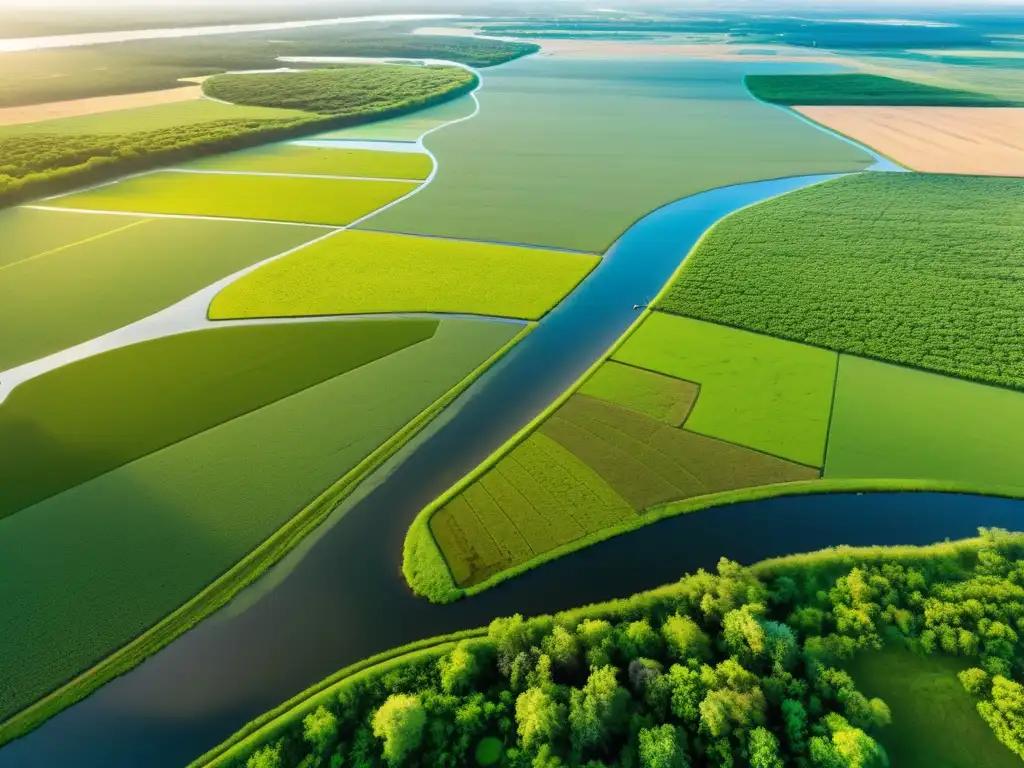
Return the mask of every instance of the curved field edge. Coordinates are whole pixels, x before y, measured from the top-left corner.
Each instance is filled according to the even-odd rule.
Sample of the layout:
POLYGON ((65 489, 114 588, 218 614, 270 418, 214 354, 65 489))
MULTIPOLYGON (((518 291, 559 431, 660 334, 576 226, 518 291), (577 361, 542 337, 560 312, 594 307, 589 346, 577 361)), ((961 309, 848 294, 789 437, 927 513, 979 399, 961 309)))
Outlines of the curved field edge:
POLYGON ((331 515, 340 504, 365 480, 415 437, 438 415, 535 328, 535 324, 529 324, 473 371, 391 437, 244 558, 185 604, 114 653, 17 714, 0 724, 0 746, 30 732, 58 713, 86 697, 107 683, 130 670, 228 603, 233 597, 283 558, 331 515))
MULTIPOLYGON (((275 709, 254 720, 226 740, 191 763, 187 768, 223 768, 235 761, 245 759, 263 744, 270 742, 349 684, 373 675, 383 675, 391 669, 421 658, 440 657, 452 649, 459 640, 482 638, 487 634, 487 627, 423 640, 375 656, 348 667, 294 697, 275 709)), ((983 535, 978 537, 924 546, 858 547, 841 546, 764 560, 743 569, 759 578, 783 576, 808 566, 843 567, 859 561, 874 564, 891 560, 910 561, 952 555, 974 554, 992 543, 983 535)), ((573 620, 600 619, 627 614, 638 597, 670 597, 678 587, 672 583, 624 598, 561 611, 557 616, 571 616, 573 620)), ((1012 540, 1024 541, 1024 534, 1004 534, 1012 540)))
MULTIPOLYGON (((688 259, 722 223, 743 211, 790 193, 782 193, 740 208, 719 219, 702 234, 663 287, 634 322, 593 365, 556 400, 474 469, 421 511, 410 526, 403 547, 403 575, 414 592, 434 603, 449 603, 464 597, 472 596, 551 561, 613 537, 630 532, 673 516, 741 503, 788 496, 839 493, 902 492, 940 492, 1024 499, 1024 489, 925 479, 824 479, 776 484, 706 495, 663 505, 645 511, 643 515, 593 533, 543 553, 470 587, 459 587, 430 528, 430 521, 439 510, 483 476, 516 447, 531 435, 589 381, 635 333, 668 293, 685 267, 688 259)), ((830 179, 800 189, 829 183, 830 179)))

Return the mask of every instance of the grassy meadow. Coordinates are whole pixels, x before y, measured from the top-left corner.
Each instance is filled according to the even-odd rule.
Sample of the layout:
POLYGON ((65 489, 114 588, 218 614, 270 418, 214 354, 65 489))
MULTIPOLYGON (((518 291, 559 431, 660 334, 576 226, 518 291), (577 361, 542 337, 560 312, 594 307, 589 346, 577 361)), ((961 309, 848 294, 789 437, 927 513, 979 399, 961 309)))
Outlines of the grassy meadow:
POLYGON ((382 180, 355 181, 320 178, 222 175, 155 172, 105 186, 46 201, 49 206, 88 210, 220 217, 339 226, 344 226, 413 191, 418 184, 382 180))
POLYGON ((482 112, 476 117, 427 137, 426 144, 439 157, 439 172, 433 184, 420 195, 372 220, 372 229, 604 252, 633 222, 661 205, 703 190, 754 180, 806 174, 860 170, 873 162, 865 153, 749 96, 743 86, 743 65, 708 61, 534 58, 517 61, 488 73, 479 97, 482 112))
POLYGON ((210 317, 215 319, 422 311, 464 313, 538 319, 558 303, 598 264, 600 257, 510 246, 349 230, 322 241, 265 266, 225 288, 211 303, 210 317))
POLYGON ((5 489, 0 502, 0 518, 127 463, 433 336, 437 321, 360 321, 223 328, 176 335, 107 352, 57 369, 18 386, 0 406, 0 486, 5 489))
POLYGON ((956 674, 971 665, 964 660, 948 656, 922 656, 893 646, 879 652, 864 652, 856 657, 849 668, 857 685, 866 696, 882 698, 890 707, 893 722, 879 733, 879 741, 885 747, 892 765, 901 768, 1012 768, 1021 764, 1021 760, 998 740, 976 710, 974 700, 963 688, 956 674))
POLYGON ((415 416, 482 363, 520 330, 511 324, 445 320, 430 339, 309 388, 134 461, 0 521, 0 578, 6 586, 0 595, 0 612, 19 619, 0 626, 0 651, 5 659, 5 684, 0 691, 0 720, 7 717, 129 640, 196 594, 415 416))
POLYGON ((700 392, 700 385, 640 368, 610 361, 601 367, 579 390, 581 394, 617 404, 641 414, 662 421, 674 427, 680 426, 691 413, 700 392))
POLYGON ((686 425, 686 429, 765 452, 812 467, 822 467, 837 360, 835 353, 722 326, 654 312, 614 355, 613 360, 700 384, 700 394, 686 425))
POLYGON ((185 166, 194 169, 235 171, 244 172, 349 176, 388 179, 425 180, 433 170, 433 163, 428 154, 412 152, 406 153, 288 145, 277 145, 207 158, 185 166))
MULTIPOLYGON (((704 386, 611 360, 600 367, 585 384, 526 437, 435 512, 429 519, 429 530, 459 587, 471 586, 587 536, 627 525, 645 512, 671 502, 780 483, 816 480, 819 470, 704 434, 692 426, 705 395, 717 382, 704 386)), ((699 351, 699 343, 674 328, 679 318, 652 316, 622 347, 633 356, 644 355, 647 362, 680 361, 678 350, 699 351)), ((825 353, 827 361, 823 404, 797 397, 773 414, 783 435, 790 421, 822 422, 814 427, 823 448, 836 356, 825 353), (820 407, 808 420, 802 410, 820 407)), ((773 381, 770 375, 784 369, 777 355, 750 358, 734 375, 747 382, 764 407, 771 405, 771 386, 801 388, 801 378, 788 375, 773 381)), ((760 412, 743 404, 742 389, 734 386, 730 394, 740 405, 732 407, 724 387, 712 404, 721 410, 711 416, 732 417, 734 423, 742 423, 760 412)), ((816 358, 796 355, 787 363, 814 380, 816 358)), ((709 349, 723 341, 707 334, 709 349)), ((743 337, 750 334, 722 329, 743 337)))
POLYGON ((395 141, 417 141, 426 133, 450 122, 468 117, 473 114, 476 105, 472 98, 466 96, 426 108, 410 114, 351 127, 334 130, 316 136, 316 138, 328 139, 395 141))
POLYGON ((761 75, 747 75, 746 82, 752 94, 761 100, 777 104, 806 106, 817 105, 885 106, 962 106, 966 107, 991 106, 1007 107, 1021 105, 989 94, 919 83, 871 74, 857 73, 833 74, 761 75))
POLYGON ((875 478, 928 479, 959 482, 971 486, 997 488, 1024 487, 1024 478, 1020 470, 1020 457, 1024 451, 1024 394, 1004 389, 842 354, 840 359, 825 473, 828 478, 875 478))
POLYGON ((692 254, 658 309, 849 353, 996 384, 1024 388, 1024 362, 1019 343, 1024 298, 1018 279, 1024 264, 1024 180, 1006 178, 874 173, 847 177, 786 195, 740 212, 718 223, 692 254))
POLYGON ((324 233, 322 229, 246 222, 133 218, 16 208, 0 212, 0 327, 20 329, 18 333, 0 334, 0 372, 92 339, 159 311, 223 277, 269 257, 288 251, 324 233))

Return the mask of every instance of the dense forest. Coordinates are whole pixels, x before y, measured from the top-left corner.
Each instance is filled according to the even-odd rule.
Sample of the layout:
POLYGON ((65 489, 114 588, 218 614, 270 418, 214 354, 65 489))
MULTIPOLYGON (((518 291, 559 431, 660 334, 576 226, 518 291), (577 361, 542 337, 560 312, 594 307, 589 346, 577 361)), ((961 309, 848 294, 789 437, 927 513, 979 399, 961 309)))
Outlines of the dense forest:
POLYGON ((327 115, 350 114, 364 109, 384 110, 408 104, 424 98, 424 94, 444 93, 473 86, 475 76, 470 71, 449 67, 351 65, 334 69, 284 73, 264 76, 223 74, 204 82, 204 92, 212 97, 235 104, 292 109, 327 115))
POLYGON ((923 549, 907 548, 823 552, 744 568, 723 559, 716 574, 701 571, 669 587, 605 605, 525 620, 520 616, 495 620, 484 635, 407 655, 345 678, 261 732, 262 736, 223 754, 214 765, 251 768, 498 765, 546 768, 561 766, 670 768, 751 766, 755 768, 882 768, 890 763, 878 739, 893 719, 886 701, 865 696, 845 668, 856 656, 898 645, 922 655, 941 654, 963 657, 962 685, 977 699, 977 711, 1004 745, 1024 759, 1024 657, 1020 640, 1024 627, 1024 535, 984 530, 980 539, 923 549))
POLYGON ((1020 104, 987 94, 928 85, 881 76, 857 73, 813 75, 748 75, 745 79, 747 87, 754 96, 764 101, 777 104, 806 106, 819 105, 888 106, 935 106, 1012 107, 1020 104))
POLYGON ((236 94, 250 101, 274 107, 305 107, 318 113, 293 119, 223 120, 120 135, 77 135, 26 134, 0 138, 0 207, 149 169, 200 157, 404 114, 466 93, 476 86, 476 75, 455 67, 357 66, 334 70, 314 70, 302 73, 214 77, 205 84, 209 92, 223 96, 236 94))
POLYGON ((236 71, 272 69, 282 66, 277 57, 300 56, 353 56, 444 59, 476 67, 493 66, 538 51, 537 44, 459 37, 414 35, 399 27, 374 25, 359 25, 348 27, 318 27, 270 32, 132 42, 74 48, 2 54, 5 65, 0 71, 0 107, 157 90, 181 87, 180 79, 236 71))

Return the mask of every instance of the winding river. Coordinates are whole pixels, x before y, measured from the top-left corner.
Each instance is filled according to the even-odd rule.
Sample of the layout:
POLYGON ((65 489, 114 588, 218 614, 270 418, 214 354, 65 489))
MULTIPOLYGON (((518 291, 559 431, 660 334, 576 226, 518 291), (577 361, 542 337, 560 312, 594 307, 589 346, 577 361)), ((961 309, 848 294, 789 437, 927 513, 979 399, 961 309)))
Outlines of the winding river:
POLYGON ((393 459, 300 548, 226 608, 135 669, 0 751, 0 768, 69 764, 89 768, 182 766, 257 715, 332 672, 359 659, 414 640, 481 625, 502 614, 547 612, 626 595, 670 581, 723 555, 744 562, 837 544, 917 544, 972 534, 979 525, 1012 527, 1021 511, 1020 503, 1003 499, 933 494, 825 495, 761 501, 683 516, 619 537, 544 566, 478 596, 447 606, 435 606, 412 596, 400 573, 400 552, 406 529, 417 512, 520 428, 578 378, 635 319, 634 304, 644 304, 660 289, 705 230, 732 211, 834 177, 816 176, 753 183, 710 191, 671 204, 639 220, 611 249, 599 267, 512 352, 465 393, 438 421, 393 459))

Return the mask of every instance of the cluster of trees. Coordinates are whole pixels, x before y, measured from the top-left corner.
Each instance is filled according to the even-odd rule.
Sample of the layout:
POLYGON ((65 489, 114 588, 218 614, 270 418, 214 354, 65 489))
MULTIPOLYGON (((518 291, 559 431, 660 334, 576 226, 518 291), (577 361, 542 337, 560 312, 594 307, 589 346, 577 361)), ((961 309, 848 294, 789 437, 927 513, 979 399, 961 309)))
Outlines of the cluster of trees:
MULTIPOLYGON (((475 87, 477 77, 459 68, 376 67, 366 66, 347 69, 342 77, 336 77, 333 70, 318 70, 299 74, 307 99, 327 108, 335 97, 330 115, 319 116, 312 114, 291 119, 229 119, 119 135, 81 135, 29 134, 0 137, 0 208, 5 206, 138 172, 202 157, 404 114, 465 94, 475 87), (341 95, 347 87, 352 97, 341 95)), ((290 75, 270 74, 226 77, 228 90, 245 91, 254 101, 262 96, 267 106, 281 107, 291 96, 281 86, 290 75), (239 79, 247 81, 244 86, 233 84, 239 79)), ((219 92, 218 77, 209 81, 211 92, 219 92)))
POLYGON ((864 696, 844 668, 855 655, 898 642, 920 653, 954 653, 977 661, 963 676, 965 687, 983 699, 977 707, 1001 740, 1024 757, 1024 689, 1019 683, 1024 667, 1020 637, 1024 629, 1024 537, 991 531, 972 545, 948 545, 929 552, 900 550, 858 558, 827 553, 748 570, 723 559, 716 573, 699 572, 668 588, 611 604, 530 620, 517 616, 493 621, 485 638, 465 640, 443 653, 418 653, 340 686, 339 692, 255 750, 234 758, 237 768, 313 768, 317 766, 461 766, 473 763, 474 745, 495 737, 504 744, 503 765, 527 768, 586 767, 713 768, 884 768, 889 760, 875 737, 892 721, 886 702, 864 696))
POLYGON ((786 105, 877 105, 912 106, 1015 106, 1015 103, 987 94, 928 85, 876 75, 855 73, 814 75, 748 75, 745 80, 748 88, 754 96, 764 101, 786 105))
POLYGON ((1018 341, 1024 302, 1018 276, 1024 265, 1020 211, 1024 180, 1008 178, 878 173, 849 176, 776 198, 730 216, 715 227, 693 253, 657 308, 840 351, 989 383, 1024 388, 1024 350, 1018 341))
POLYGON ((206 95, 235 104, 292 109, 327 115, 351 114, 367 109, 382 110, 410 104, 428 97, 472 88, 476 77, 468 70, 452 67, 350 65, 336 68, 262 75, 220 75, 207 80, 203 86, 206 95))

